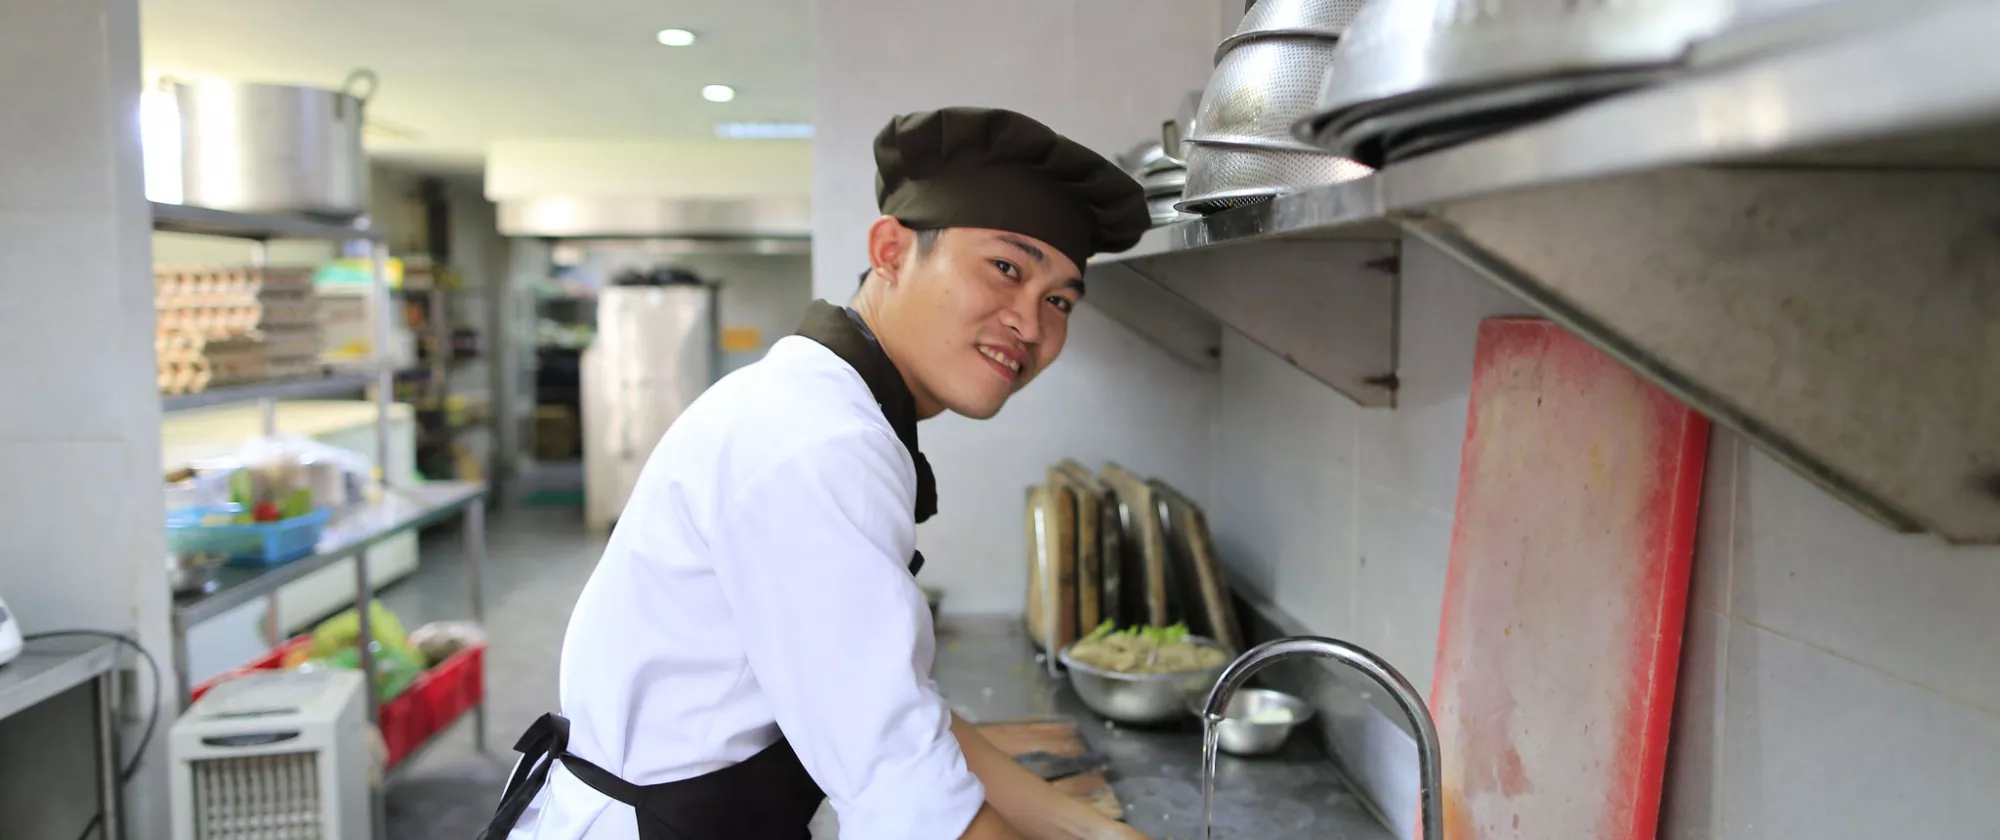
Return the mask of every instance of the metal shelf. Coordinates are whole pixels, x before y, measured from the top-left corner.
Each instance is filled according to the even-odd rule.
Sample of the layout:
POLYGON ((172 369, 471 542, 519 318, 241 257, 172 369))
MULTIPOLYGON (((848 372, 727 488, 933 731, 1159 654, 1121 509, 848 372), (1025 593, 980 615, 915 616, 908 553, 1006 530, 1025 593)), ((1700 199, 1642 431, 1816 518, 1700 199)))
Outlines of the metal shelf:
POLYGON ((1931 531, 1955 542, 2000 541, 2000 410, 1989 394, 2000 372, 1989 331, 2000 315, 1989 278, 2000 275, 2000 248, 1990 221, 2000 215, 2000 57, 1986 35, 2000 29, 2000 4, 1928 2, 1883 19, 1844 16, 1854 4, 1817 4, 1771 28, 1726 34, 1698 49, 1688 70, 1673 80, 1467 144, 1400 162, 1357 181, 1308 189, 1257 205, 1156 230, 1130 252, 1093 261, 1090 299, 1177 353, 1194 356, 1222 324, 1238 330, 1364 405, 1392 405, 1394 310, 1375 301, 1380 282, 1359 269, 1396 272, 1396 259, 1366 259, 1370 245, 1393 251, 1404 234, 1439 250, 1517 296, 1868 515, 1899 531, 1931 531), (1101 277, 1115 293, 1097 301, 1101 277))
POLYGON ((173 609, 179 624, 183 627, 201 623, 234 608, 263 597, 334 562, 355 555, 399 533, 444 520, 483 499, 487 491, 483 484, 460 482, 431 482, 408 488, 386 489, 382 500, 342 516, 329 524, 314 554, 276 566, 226 566, 221 569, 213 592, 176 599, 173 609))
POLYGON ((383 241, 383 234, 377 231, 306 217, 282 215, 241 213, 187 205, 151 202, 154 230, 256 240, 291 239, 356 240, 383 241))
POLYGON ((171 395, 161 397, 163 411, 170 412, 264 400, 306 399, 337 396, 363 390, 375 384, 377 377, 372 373, 337 373, 328 376, 281 380, 224 387, 189 394, 171 395))
POLYGON ((16 659, 0 668, 0 719, 4 719, 107 674, 117 665, 117 644, 107 640, 84 638, 50 638, 27 642, 16 659))

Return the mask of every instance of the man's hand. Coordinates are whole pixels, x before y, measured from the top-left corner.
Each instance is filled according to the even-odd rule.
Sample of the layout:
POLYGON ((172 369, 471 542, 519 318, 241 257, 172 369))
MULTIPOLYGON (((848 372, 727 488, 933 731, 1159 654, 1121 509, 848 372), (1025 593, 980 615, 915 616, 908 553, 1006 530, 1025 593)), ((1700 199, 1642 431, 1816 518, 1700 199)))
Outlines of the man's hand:
POLYGON ((1145 835, 1125 824, 1104 816, 1089 806, 1063 793, 1025 768, 991 743, 969 724, 954 715, 951 726, 969 767, 985 787, 986 800, 1004 821, 1029 840, 1147 840, 1145 835))

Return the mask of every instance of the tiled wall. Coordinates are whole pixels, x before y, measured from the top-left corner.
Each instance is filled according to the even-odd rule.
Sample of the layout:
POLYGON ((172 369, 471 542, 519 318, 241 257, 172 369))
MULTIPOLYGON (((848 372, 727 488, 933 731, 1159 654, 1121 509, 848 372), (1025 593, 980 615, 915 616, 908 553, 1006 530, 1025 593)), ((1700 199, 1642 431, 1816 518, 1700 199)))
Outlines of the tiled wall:
MULTIPOLYGON (((1928 536, 1896 536, 1719 429, 1711 445, 1660 836, 1672 840, 1775 840, 1779 838, 2000 837, 2000 665, 2000 548, 1952 548, 1928 536)), ((1348 638, 1383 654, 1426 694, 1430 687, 1477 322, 1488 315, 1529 314, 1525 307, 1422 245, 1406 243, 1401 309, 1401 405, 1392 411, 1358 409, 1244 340, 1225 345, 1211 509, 1220 549, 1244 583, 1298 621, 1300 630, 1348 638)), ((1312 686, 1336 743, 1366 743, 1357 721, 1378 720, 1386 705, 1359 705, 1322 681, 1312 686)), ((1344 759, 1362 776, 1368 766, 1414 772, 1356 746, 1344 759)), ((1413 814, 1413 791, 1390 784, 1380 792, 1392 814, 1413 814)))
POLYGON ((1672 840, 1752 840, 1764 838, 2000 837, 2000 667, 2000 548, 1950 547, 1931 537, 1897 535, 1868 520, 1731 435, 1719 435, 1711 450, 1695 581, 1686 632, 1662 837, 1672 840))
MULTIPOLYGON (((167 656, 162 498, 159 492, 159 410, 154 385, 152 286, 138 139, 139 61, 136 0, 48 0, 0 4, 0 147, 0 475, 0 592, 28 632, 84 627, 134 633, 160 657, 167 656)), ((88 692, 73 692, 37 714, 0 723, 0 837, 74 837, 94 813, 90 750, 38 750, 52 738, 87 743, 88 692), (63 721, 69 728, 51 734, 50 721, 63 721)), ((142 779, 128 789, 134 839, 152 836, 145 827, 164 827, 164 748, 156 735, 142 779)), ((142 681, 135 693, 149 702, 153 693, 142 681)))

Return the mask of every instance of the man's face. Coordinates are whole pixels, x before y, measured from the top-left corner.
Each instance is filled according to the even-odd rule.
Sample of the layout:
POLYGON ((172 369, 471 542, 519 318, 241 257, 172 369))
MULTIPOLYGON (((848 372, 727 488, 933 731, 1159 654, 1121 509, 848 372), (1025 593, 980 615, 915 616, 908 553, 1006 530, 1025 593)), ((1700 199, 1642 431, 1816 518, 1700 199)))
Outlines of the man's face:
POLYGON ((994 417, 1009 397, 1055 360, 1064 346, 1069 316, 1084 291, 1077 264, 1041 240, 1005 231, 956 227, 941 232, 926 254, 915 245, 916 233, 903 231, 911 240, 889 296, 896 319, 897 362, 914 386, 919 402, 978 420, 994 417))

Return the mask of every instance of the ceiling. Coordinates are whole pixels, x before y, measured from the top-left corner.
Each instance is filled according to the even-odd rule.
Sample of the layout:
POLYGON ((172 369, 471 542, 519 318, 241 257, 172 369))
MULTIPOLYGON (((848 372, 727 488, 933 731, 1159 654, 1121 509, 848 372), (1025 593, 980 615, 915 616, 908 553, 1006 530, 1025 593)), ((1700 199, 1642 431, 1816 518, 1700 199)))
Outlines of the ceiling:
POLYGON ((335 88, 358 66, 375 71, 381 88, 368 105, 370 155, 428 170, 476 170, 492 141, 507 139, 713 140, 717 121, 806 121, 809 117, 808 0, 733 0, 725 3, 685 0, 363 0, 141 0, 143 61, 147 76, 207 76, 335 88), (700 38, 689 48, 659 46, 654 34, 668 27, 693 30, 700 38), (715 104, 701 98, 702 86, 720 83, 737 88, 735 101, 715 104))

